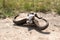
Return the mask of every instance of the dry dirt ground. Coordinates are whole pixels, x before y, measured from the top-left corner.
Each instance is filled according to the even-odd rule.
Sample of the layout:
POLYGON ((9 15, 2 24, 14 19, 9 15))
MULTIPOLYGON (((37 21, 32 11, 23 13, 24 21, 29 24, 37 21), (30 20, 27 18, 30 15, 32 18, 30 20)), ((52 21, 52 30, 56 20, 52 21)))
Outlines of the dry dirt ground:
MULTIPOLYGON (((26 27, 14 25, 15 24, 11 21, 14 20, 12 18, 0 19, 0 40, 60 40, 60 16, 59 15, 51 14, 53 13, 47 14, 39 13, 38 15, 46 19, 46 21, 47 19, 49 23, 49 27, 41 32, 36 29, 35 29, 32 27, 26 27)), ((22 13, 22 15, 27 15, 23 13, 22 13)))

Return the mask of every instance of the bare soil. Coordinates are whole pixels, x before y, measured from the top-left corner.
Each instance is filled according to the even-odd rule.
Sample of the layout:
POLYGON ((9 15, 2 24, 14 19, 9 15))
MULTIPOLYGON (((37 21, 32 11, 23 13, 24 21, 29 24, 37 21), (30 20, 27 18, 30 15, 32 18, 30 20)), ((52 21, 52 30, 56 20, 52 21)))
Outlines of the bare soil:
MULTIPOLYGON (((48 14, 38 13, 38 15, 46 19, 49 23, 49 27, 46 29, 42 31, 37 30, 39 29, 34 29, 34 27, 30 27, 20 26, 14 25, 13 20, 12 22, 13 18, 0 19, 0 40, 60 40, 60 16, 58 15, 56 15, 53 13, 54 14, 50 13, 48 14)), ((24 13, 23 12, 20 16, 20 17, 24 17, 26 14, 24 13), (22 16, 23 14, 24 16, 22 16)), ((43 24, 42 23, 42 25, 43 25, 43 24)))

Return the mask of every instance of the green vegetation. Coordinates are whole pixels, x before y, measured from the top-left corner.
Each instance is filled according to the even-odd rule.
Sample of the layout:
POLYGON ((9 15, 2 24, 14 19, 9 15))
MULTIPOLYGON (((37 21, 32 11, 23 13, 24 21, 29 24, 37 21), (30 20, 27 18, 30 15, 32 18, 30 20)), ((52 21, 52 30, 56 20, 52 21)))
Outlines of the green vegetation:
POLYGON ((26 10, 26 12, 30 11, 41 12, 45 12, 52 11, 52 10, 58 13, 59 15, 60 13, 60 0, 0 0, 0 18, 1 16, 2 15, 8 17, 13 16, 20 12, 25 12, 26 10))

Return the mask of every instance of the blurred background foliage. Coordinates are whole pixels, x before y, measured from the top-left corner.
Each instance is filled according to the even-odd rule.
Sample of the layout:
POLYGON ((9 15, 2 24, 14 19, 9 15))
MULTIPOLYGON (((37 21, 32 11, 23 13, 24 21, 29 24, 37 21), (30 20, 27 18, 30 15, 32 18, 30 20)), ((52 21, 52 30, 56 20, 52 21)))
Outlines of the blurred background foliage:
POLYGON ((7 16, 5 17, 11 17, 21 12, 27 12, 31 11, 38 12, 44 12, 44 13, 49 11, 53 11, 57 13, 58 14, 60 14, 60 0, 0 0, 0 18, 3 17, 7 16))

